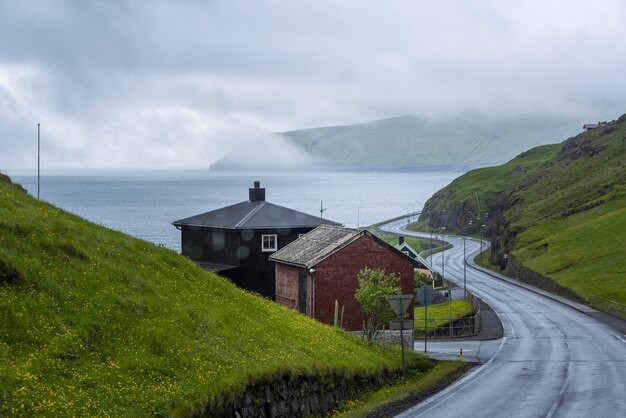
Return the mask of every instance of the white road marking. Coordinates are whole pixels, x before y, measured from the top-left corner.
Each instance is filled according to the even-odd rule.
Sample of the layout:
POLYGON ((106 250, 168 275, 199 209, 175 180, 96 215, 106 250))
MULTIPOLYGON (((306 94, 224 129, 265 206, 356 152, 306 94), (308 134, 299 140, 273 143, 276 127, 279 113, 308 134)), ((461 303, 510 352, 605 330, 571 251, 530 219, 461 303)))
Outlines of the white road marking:
POLYGON ((459 385, 473 383, 485 376, 496 368, 497 365, 478 376, 475 376, 481 372, 492 363, 495 358, 496 358, 503 347, 507 337, 503 337, 499 347, 495 354, 494 354, 489 361, 463 378, 457 381, 440 392, 434 395, 412 408, 395 417, 417 417, 423 415, 450 397, 456 394, 455 390, 459 385), (428 405, 432 404, 430 407, 416 415, 412 415, 412 410, 428 405))
MULTIPOLYGON (((567 371, 566 377, 560 390, 557 398, 554 402, 550 410, 546 416, 546 418, 552 418, 558 407, 561 403, 563 399, 563 396, 569 384, 570 376, 570 370, 571 362, 568 362, 567 371)), ((570 345, 566 342, 566 346, 569 351, 570 349, 570 345)))

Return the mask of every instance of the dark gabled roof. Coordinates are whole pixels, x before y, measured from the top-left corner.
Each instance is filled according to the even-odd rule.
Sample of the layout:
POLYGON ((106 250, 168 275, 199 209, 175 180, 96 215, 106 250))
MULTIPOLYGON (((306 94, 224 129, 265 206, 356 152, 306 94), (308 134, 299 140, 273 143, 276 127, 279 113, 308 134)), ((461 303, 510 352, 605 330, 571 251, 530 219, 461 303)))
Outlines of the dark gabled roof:
POLYGON ((392 251, 396 251, 398 255, 406 258, 416 266, 421 266, 419 262, 401 252, 366 230, 360 230, 328 225, 321 225, 303 236, 274 253, 269 258, 270 261, 306 268, 311 268, 328 257, 345 247, 359 238, 366 235, 371 237, 392 251))
POLYGON ((404 243, 395 245, 395 248, 402 252, 403 249, 407 249, 414 254, 415 254, 415 257, 411 257, 423 265, 423 267, 427 269, 432 271, 430 264, 425 258, 421 256, 419 252, 418 252, 405 242, 404 243))
POLYGON ((185 226, 206 227, 230 229, 254 229, 279 228, 318 227, 321 223, 335 225, 340 225, 339 223, 324 219, 291 209, 262 200, 250 201, 250 200, 172 222, 176 226, 185 226))

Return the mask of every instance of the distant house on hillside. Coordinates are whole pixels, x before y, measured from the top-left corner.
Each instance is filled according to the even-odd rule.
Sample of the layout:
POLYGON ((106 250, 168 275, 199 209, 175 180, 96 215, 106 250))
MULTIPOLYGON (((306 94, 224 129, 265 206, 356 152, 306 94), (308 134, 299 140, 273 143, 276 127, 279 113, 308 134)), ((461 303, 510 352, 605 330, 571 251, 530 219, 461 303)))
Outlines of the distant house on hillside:
POLYGON ((412 258, 422 265, 422 267, 415 268, 421 273, 432 277, 432 270, 429 262, 420 255, 418 251, 411 247, 405 240, 403 236, 398 236, 398 243, 395 247, 396 249, 412 258))
POLYGON ((174 226, 181 231, 182 254, 195 261, 206 270, 213 271, 228 278, 241 287, 273 299, 275 295, 275 270, 273 262, 267 261, 270 255, 321 224, 341 225, 337 223, 265 201, 265 189, 260 187, 260 182, 254 181, 254 187, 249 189, 249 200, 173 222, 174 226))
POLYGON ((414 259, 418 257, 419 253, 414 249, 407 243, 406 244, 404 237, 399 235, 398 239, 398 243, 395 247, 396 249, 414 259))
POLYGON ((598 128, 601 125, 599 124, 584 124, 583 127, 584 130, 587 131, 598 128))
MULTIPOLYGON (((354 297, 358 284, 358 272, 365 267, 383 269, 400 277, 402 292, 406 294, 414 294, 414 268, 425 268, 421 263, 404 254, 366 230, 359 230, 327 225, 322 225, 270 256, 270 260, 276 262, 276 302, 298 311, 330 325, 334 323, 335 301, 345 307, 344 328, 350 330, 361 330, 365 316, 354 297)), ((409 308, 411 319, 413 309, 409 308)))

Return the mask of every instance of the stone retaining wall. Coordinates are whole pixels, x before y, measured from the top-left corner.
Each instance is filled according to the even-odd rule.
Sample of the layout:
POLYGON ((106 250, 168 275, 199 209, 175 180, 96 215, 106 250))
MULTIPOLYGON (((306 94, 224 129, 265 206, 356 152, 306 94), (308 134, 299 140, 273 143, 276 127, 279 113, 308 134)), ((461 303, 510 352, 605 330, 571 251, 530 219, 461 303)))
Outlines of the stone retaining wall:
MULTIPOLYGON (((400 346, 401 336, 399 331, 383 330, 385 331, 380 330, 374 340, 375 342, 387 344, 391 344, 400 346)), ((413 350, 414 332, 413 330, 403 330, 404 343, 405 349, 413 350)), ((363 338, 363 331, 353 331, 352 334, 360 338, 363 338)))
POLYGON ((385 384, 402 376, 402 371, 384 371, 377 375, 346 375, 334 373, 330 375, 296 375, 284 374, 273 379, 261 380, 248 385, 242 393, 236 394, 223 398, 209 400, 200 410, 192 412, 186 415, 194 417, 230 417, 235 418, 258 417, 301 417, 324 416, 348 400, 353 399, 361 392, 378 389, 385 384))
POLYGON ((563 296, 571 300, 581 302, 581 298, 574 292, 570 289, 564 287, 551 279, 536 272, 518 263, 515 257, 509 254, 506 265, 505 274, 508 276, 555 294, 563 296))

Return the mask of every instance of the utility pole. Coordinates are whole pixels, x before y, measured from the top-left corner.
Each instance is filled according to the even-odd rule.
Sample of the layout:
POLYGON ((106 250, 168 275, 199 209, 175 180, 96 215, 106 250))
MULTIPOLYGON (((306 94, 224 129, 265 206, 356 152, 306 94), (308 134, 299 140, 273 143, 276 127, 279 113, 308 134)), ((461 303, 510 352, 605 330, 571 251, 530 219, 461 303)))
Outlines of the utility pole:
POLYGON ((431 229, 430 234, 430 251, 429 256, 431 257, 431 261, 432 263, 433 247, 433 232, 431 229))
MULTIPOLYGON (((447 290, 448 288, 449 310, 449 337, 453 339, 453 335, 452 312, 452 308, 451 289, 450 287, 446 285, 447 290)), ((442 235, 442 242, 444 246, 443 248, 442 255, 442 286, 445 282, 445 247, 444 238, 442 235)))
POLYGON ((484 224, 481 225, 480 234, 481 251, 480 254, 480 262, 482 266, 483 260, 483 229, 484 229, 486 225, 484 224))
POLYGON ((451 288, 448 288, 449 304, 449 333, 450 338, 453 338, 453 330, 452 311, 452 303, 451 292, 451 288))
POLYGON ((442 286, 443 286, 445 278, 445 266, 444 262, 445 256, 445 245, 442 236, 442 239, 441 237, 443 247, 442 254, 442 262, 441 264, 442 268, 442 286))
POLYGON ((467 300, 466 278, 466 238, 463 238, 464 245, 463 252, 463 274, 464 292, 464 299, 467 300))
POLYGON ((37 198, 40 199, 40 123, 38 123, 38 153, 37 176, 37 198))

